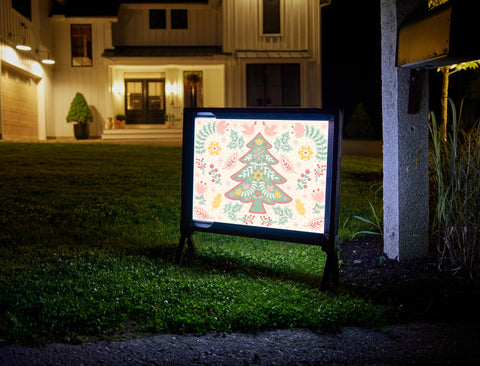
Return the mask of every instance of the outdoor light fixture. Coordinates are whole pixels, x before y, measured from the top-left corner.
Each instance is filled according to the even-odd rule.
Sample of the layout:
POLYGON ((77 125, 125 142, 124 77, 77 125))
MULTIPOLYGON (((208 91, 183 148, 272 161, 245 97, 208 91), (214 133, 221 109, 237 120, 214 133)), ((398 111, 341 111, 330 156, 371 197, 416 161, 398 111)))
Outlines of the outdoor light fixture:
POLYGON ((23 39, 23 42, 16 45, 16 49, 24 51, 31 51, 31 47, 30 46, 26 44, 25 39, 23 39))
POLYGON ((24 32, 27 28, 27 26, 22 21, 21 25, 22 29, 22 35, 15 35, 11 33, 8 34, 10 39, 11 38, 17 39, 19 38, 22 40, 18 42, 15 44, 16 49, 23 51, 31 51, 32 47, 27 44, 26 39, 24 32))
POLYGON ((41 58, 41 62, 44 64, 48 65, 52 65, 55 64, 55 60, 54 59, 50 57, 49 51, 43 50, 37 50, 37 53, 41 58), (46 57, 41 57, 40 54, 41 53, 46 53, 46 57))
POLYGON ((172 95, 176 95, 177 93, 177 87, 176 83, 168 83, 166 87, 167 94, 172 95))

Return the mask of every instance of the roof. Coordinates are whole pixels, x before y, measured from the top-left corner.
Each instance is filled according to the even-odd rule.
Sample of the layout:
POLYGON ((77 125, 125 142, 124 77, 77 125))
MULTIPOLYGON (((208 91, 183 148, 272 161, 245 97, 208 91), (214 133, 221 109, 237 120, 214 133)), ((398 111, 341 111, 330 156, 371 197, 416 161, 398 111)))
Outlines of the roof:
POLYGON ((116 57, 202 57, 224 54, 220 46, 186 46, 188 47, 180 46, 118 46, 113 49, 105 50, 102 56, 109 58, 116 57))
POLYGON ((120 0, 54 0, 52 8, 51 15, 64 15, 67 17, 104 17, 117 16, 120 3, 120 0))

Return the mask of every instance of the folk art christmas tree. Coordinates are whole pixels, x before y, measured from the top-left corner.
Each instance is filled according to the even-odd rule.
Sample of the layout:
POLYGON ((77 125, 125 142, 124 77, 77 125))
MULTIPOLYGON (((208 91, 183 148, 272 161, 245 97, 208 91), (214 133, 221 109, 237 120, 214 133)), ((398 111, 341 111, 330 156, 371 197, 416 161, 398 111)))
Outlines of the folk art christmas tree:
POLYGON ((247 145, 250 149, 239 161, 248 164, 235 174, 231 176, 232 180, 241 182, 224 195, 233 200, 238 200, 244 203, 248 203, 252 202, 249 213, 266 213, 264 204, 272 205, 277 204, 283 204, 291 202, 293 200, 277 186, 287 180, 271 167, 279 162, 267 151, 273 146, 259 132, 247 145))

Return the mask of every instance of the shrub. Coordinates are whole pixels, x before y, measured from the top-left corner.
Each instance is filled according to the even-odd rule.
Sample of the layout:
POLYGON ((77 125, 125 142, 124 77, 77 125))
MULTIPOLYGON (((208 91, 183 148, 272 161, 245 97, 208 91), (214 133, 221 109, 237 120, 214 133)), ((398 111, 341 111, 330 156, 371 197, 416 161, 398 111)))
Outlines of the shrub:
MULTIPOLYGON (((453 125, 447 136, 446 142, 442 137, 442 128, 437 123, 434 113, 430 113, 430 130, 432 142, 430 149, 431 186, 434 210, 432 224, 432 232, 441 255, 440 266, 447 257, 454 264, 466 270, 473 279, 480 274, 480 131, 478 123, 467 132, 459 126, 461 118, 457 119, 456 108, 450 99, 453 115, 453 125)), ((463 113, 461 105, 459 116, 463 113)))
POLYGON ((71 103, 69 111, 66 120, 68 122, 89 123, 93 122, 93 116, 89 107, 82 93, 77 92, 74 98, 71 103))
POLYGON ((374 130, 371 117, 367 109, 363 103, 358 103, 354 108, 351 116, 348 122, 345 127, 346 136, 350 138, 363 139, 372 139, 374 134, 374 130))

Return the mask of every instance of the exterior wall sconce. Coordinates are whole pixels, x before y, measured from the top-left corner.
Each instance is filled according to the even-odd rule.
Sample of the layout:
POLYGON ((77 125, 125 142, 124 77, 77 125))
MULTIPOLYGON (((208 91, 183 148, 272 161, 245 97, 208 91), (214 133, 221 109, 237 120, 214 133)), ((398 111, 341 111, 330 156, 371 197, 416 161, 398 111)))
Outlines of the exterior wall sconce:
POLYGON ((177 93, 177 87, 176 83, 169 83, 166 87, 167 91, 166 89, 168 95, 176 95, 177 93))
POLYGON ((15 44, 15 48, 22 51, 31 51, 31 46, 27 44, 26 40, 25 33, 24 33, 27 28, 27 26, 22 21, 21 25, 22 29, 22 35, 15 35, 10 32, 8 34, 9 38, 18 39, 20 38, 22 40, 15 44))
POLYGON ((51 65, 55 64, 55 60, 54 59, 50 57, 49 51, 43 50, 36 50, 37 56, 38 54, 41 59, 41 62, 44 64, 51 65), (40 56, 41 53, 46 54, 46 57, 44 57, 40 56))
POLYGON ((177 84, 173 82, 166 85, 166 91, 168 97, 169 95, 171 102, 170 100, 170 105, 174 106, 176 103, 177 88, 177 84))

